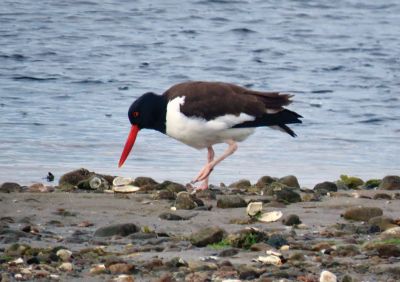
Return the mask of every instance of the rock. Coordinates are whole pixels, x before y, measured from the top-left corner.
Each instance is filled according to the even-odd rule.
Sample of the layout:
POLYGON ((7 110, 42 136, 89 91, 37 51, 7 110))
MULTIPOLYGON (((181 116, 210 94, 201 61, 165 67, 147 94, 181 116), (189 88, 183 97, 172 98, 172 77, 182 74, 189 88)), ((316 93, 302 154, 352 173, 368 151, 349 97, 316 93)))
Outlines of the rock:
POLYGON ((381 231, 384 231, 391 228, 396 227, 397 227, 394 220, 391 218, 384 216, 377 216, 370 219, 369 218, 368 224, 372 226, 378 226, 381 231))
POLYGON ((186 220, 189 218, 185 218, 177 214, 168 212, 165 212, 161 214, 160 213, 159 218, 166 220, 186 220))
POLYGON ((336 275, 335 275, 331 272, 325 270, 321 272, 319 282, 337 282, 337 278, 336 275))
POLYGON ((251 217, 256 216, 256 215, 261 213, 262 212, 263 204, 262 202, 252 202, 248 204, 246 209, 247 215, 249 215, 251 217))
POLYGON ((279 202, 288 203, 292 203, 301 202, 301 198, 300 194, 296 192, 289 188, 286 188, 286 187, 279 191, 276 191, 275 194, 275 200, 279 202))
POLYGON ((21 192, 22 192, 22 188, 18 183, 8 182, 4 182, 0 187, 0 192, 3 193, 21 192))
POLYGON ((382 180, 379 186, 379 189, 384 190, 400 190, 400 176, 390 175, 389 176, 385 176, 382 180))
POLYGON ((388 244, 384 243, 382 244, 377 244, 374 249, 377 251, 379 257, 389 258, 390 257, 400 257, 400 246, 395 244, 388 244))
POLYGON ((207 227, 191 235, 190 240, 192 244, 198 247, 203 247, 208 245, 211 244, 220 242, 224 236, 225 232, 224 230, 218 227, 207 227))
POLYGON ((165 187, 165 189, 173 193, 185 192, 186 191, 186 187, 184 185, 177 183, 169 181, 165 181, 163 184, 165 187))
POLYGON ((68 250, 64 249, 61 249, 57 251, 56 254, 62 261, 67 262, 69 261, 72 255, 72 252, 68 250))
POLYGON ((237 232, 228 235, 226 239, 227 243, 233 247, 238 248, 249 249, 255 244, 264 241, 266 241, 268 238, 266 234, 257 230, 253 229, 244 229, 237 232))
POLYGON ((255 186, 259 189, 260 189, 260 190, 265 188, 270 184, 277 181, 278 180, 274 178, 269 176, 264 176, 260 178, 257 182, 255 186))
POLYGON ((364 181, 360 178, 352 176, 342 175, 340 177, 341 180, 347 188, 351 189, 355 189, 363 185, 364 183, 364 181))
POLYGON ((363 221, 367 221, 372 218, 374 217, 383 215, 383 210, 377 207, 357 207, 355 208, 351 208, 346 210, 342 216, 346 219, 350 220, 363 221))
POLYGON ((229 185, 228 187, 231 188, 246 189, 251 187, 251 183, 250 181, 246 179, 241 179, 243 180, 240 180, 229 185))
POLYGON ((133 277, 129 275, 123 274, 122 274, 117 277, 110 280, 112 282, 133 282, 135 281, 133 277))
POLYGON ((177 195, 174 206, 178 209, 190 210, 195 208, 199 206, 196 201, 194 196, 187 192, 179 192, 177 195))
POLYGON ((336 250, 333 251, 332 254, 337 256, 348 257, 352 257, 360 254, 360 251, 357 245, 349 244, 347 245, 343 245, 337 246, 336 250))
POLYGON ((46 192, 50 192, 54 191, 54 188, 50 186, 46 186, 42 183, 35 183, 28 187, 27 192, 35 193, 39 192, 43 193, 46 192))
POLYGON ((27 237, 29 237, 29 233, 23 232, 24 231, 15 230, 7 228, 3 228, 5 229, 0 229, 0 242, 6 244, 18 242, 20 238, 27 237))
POLYGON ((259 256, 256 260, 264 264, 269 264, 277 266, 281 266, 283 263, 280 257, 272 255, 268 255, 270 256, 259 256))
POLYGON ((175 200, 176 198, 176 193, 173 192, 168 190, 160 190, 159 192, 158 190, 154 196, 155 199, 160 200, 175 200))
POLYGON ((375 200, 390 200, 392 199, 391 195, 384 193, 378 193, 374 195, 373 198, 375 200))
POLYGON ((281 183, 289 187, 296 188, 300 188, 299 182, 298 181, 296 177, 297 176, 292 175, 288 175, 288 176, 283 177, 278 180, 281 183))
POLYGON ((73 186, 76 186, 79 182, 87 179, 95 174, 95 173, 88 171, 87 169, 81 168, 82 169, 75 170, 67 173, 61 176, 59 183, 60 186, 65 183, 67 183, 73 186))
POLYGON ((239 253, 239 250, 234 248, 227 248, 229 249, 225 249, 219 252, 218 256, 221 257, 231 257, 239 253))
POLYGON ((92 275, 104 274, 107 271, 105 265, 103 264, 99 264, 94 266, 90 269, 89 273, 92 275))
POLYGON ((293 214, 289 214, 291 215, 286 216, 282 221, 283 224, 287 226, 291 226, 300 224, 302 223, 298 215, 293 214))
POLYGON ((210 200, 215 200, 217 195, 217 192, 214 190, 208 189, 204 189, 206 190, 197 190, 195 194, 197 198, 202 198, 210 200))
POLYGON ((338 189, 337 185, 333 182, 325 181, 326 182, 319 183, 314 186, 313 190, 318 193, 322 195, 325 195, 329 192, 337 192, 338 190, 338 189))
POLYGON ((128 274, 132 273, 135 268, 135 266, 131 264, 125 263, 114 263, 116 264, 111 264, 108 268, 112 275, 113 274, 128 274))
POLYGON ((149 177, 137 177, 132 184, 135 186, 141 187, 146 186, 156 186, 158 183, 153 179, 149 177))
POLYGON ((251 252, 252 251, 257 252, 265 252, 270 249, 271 249, 271 246, 267 244, 264 242, 259 242, 254 244, 250 247, 251 252))
POLYGON ((123 224, 116 224, 99 228, 95 231, 94 236, 99 237, 108 237, 117 235, 122 236, 124 237, 136 232, 140 231, 140 228, 135 225, 136 224, 130 223, 127 223, 123 224))
POLYGON ((64 262, 57 268, 60 270, 66 272, 70 272, 72 271, 74 267, 73 267, 72 263, 68 262, 64 262))
POLYGON ((363 188, 368 190, 373 189, 379 187, 379 186, 381 182, 381 180, 379 179, 371 179, 367 181, 364 184, 363 188))
POLYGON ((400 226, 396 226, 398 227, 395 227, 388 229, 381 233, 381 237, 384 239, 400 239, 400 226))
POLYGON ((247 205, 245 200, 241 197, 237 195, 222 195, 218 197, 217 202, 217 207, 220 208, 224 209, 227 208, 235 208, 246 207, 247 205))
POLYGON ((284 245, 287 245, 288 243, 288 241, 280 234, 272 234, 269 238, 266 243, 271 246, 277 249, 278 249, 284 245))

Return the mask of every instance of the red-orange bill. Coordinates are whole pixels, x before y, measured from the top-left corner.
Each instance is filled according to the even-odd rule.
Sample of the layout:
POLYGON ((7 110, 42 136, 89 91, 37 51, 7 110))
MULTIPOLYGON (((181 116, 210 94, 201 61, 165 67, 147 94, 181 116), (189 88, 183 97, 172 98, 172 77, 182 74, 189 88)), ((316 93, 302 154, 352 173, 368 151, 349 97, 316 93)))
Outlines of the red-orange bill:
POLYGON ((132 125, 131 129, 126 142, 122 153, 120 158, 119 165, 117 166, 121 167, 124 163, 128 156, 135 142, 139 129, 140 128, 136 125, 132 125))

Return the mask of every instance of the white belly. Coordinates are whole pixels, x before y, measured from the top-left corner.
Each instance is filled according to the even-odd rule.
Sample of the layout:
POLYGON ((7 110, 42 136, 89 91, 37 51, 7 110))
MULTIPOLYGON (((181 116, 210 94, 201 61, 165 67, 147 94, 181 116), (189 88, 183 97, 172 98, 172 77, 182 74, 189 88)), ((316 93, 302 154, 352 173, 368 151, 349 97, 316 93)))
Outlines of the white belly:
POLYGON ((209 121, 202 118, 191 117, 189 118, 184 115, 180 112, 180 107, 184 102, 184 97, 178 97, 168 103, 166 119, 166 134, 188 145, 198 149, 205 148, 214 144, 226 142, 228 140, 234 140, 239 142, 244 140, 254 132, 254 128, 230 128, 238 124, 247 121, 251 121, 255 119, 254 117, 243 113, 238 116, 232 115, 225 115, 209 121))

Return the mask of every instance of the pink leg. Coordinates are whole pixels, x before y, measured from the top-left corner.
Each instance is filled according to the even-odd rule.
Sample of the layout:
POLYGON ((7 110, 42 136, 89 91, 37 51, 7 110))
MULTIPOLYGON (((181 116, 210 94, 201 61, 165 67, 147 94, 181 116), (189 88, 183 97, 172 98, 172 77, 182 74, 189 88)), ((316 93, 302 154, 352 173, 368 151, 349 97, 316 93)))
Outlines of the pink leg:
POLYGON ((238 147, 235 141, 231 140, 229 140, 225 142, 229 145, 224 154, 217 158, 218 159, 213 160, 205 165, 194 180, 193 179, 192 183, 195 183, 199 181, 206 180, 208 181, 208 177, 215 166, 221 162, 223 160, 234 153, 237 149, 238 147))
MULTIPOLYGON (((212 147, 213 146, 209 146, 208 148, 207 146, 208 151, 207 158, 207 164, 211 163, 214 159, 215 153, 212 147)), ((195 189, 196 191, 199 190, 203 190, 208 189, 209 181, 209 176, 207 176, 204 180, 200 186, 195 189)))

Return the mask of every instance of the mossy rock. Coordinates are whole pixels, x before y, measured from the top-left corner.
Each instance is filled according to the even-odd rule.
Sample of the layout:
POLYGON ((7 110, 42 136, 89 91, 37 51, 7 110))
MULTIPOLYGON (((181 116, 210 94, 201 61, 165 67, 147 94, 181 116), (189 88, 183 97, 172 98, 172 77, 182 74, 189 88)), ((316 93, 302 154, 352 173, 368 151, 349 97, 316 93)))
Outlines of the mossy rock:
POLYGON ((251 182, 249 180, 245 179, 242 179, 233 183, 228 186, 230 188, 247 189, 251 187, 251 182))
POLYGON ((222 240, 225 234, 225 230, 224 230, 219 227, 207 227, 191 235, 190 240, 192 244, 198 247, 202 247, 219 242, 222 240))
POLYGON ((246 249, 250 249, 250 247, 254 244, 261 242, 265 242, 268 240, 268 236, 264 233, 253 229, 245 229, 238 232, 230 234, 227 236, 226 241, 233 247, 246 249))
POLYGON ((266 188, 272 183, 277 181, 277 179, 270 176, 262 176, 257 182, 254 186, 261 190, 262 189, 266 188))
POLYGON ((300 188, 300 186, 297 177, 293 175, 287 175, 289 176, 285 176, 279 179, 279 183, 281 183, 289 187, 296 188, 300 188))
POLYGON ((379 186, 382 181, 381 179, 371 179, 367 180, 364 184, 363 188, 366 189, 373 189, 379 187, 379 186))
POLYGON ((95 173, 83 168, 80 169, 76 170, 75 170, 62 175, 59 181, 59 185, 61 185, 65 183, 67 183, 74 186, 78 185, 78 183, 84 180, 89 178, 94 175, 95 175, 95 173))
POLYGON ((131 184, 138 187, 148 186, 146 185, 154 186, 158 184, 155 180, 149 177, 140 176, 140 177, 135 178, 134 182, 131 184))
POLYGON ((354 176, 342 175, 341 174, 340 179, 349 189, 356 189, 364 184, 364 181, 360 178, 354 176))
POLYGON ((102 177, 98 175, 93 175, 88 178, 79 182, 76 186, 80 189, 87 190, 91 190, 102 191, 106 190, 110 188, 110 185, 107 180, 102 177))
POLYGON ((392 175, 388 175, 390 176, 385 176, 382 180, 379 186, 379 189, 388 190, 400 190, 400 176, 392 175))

